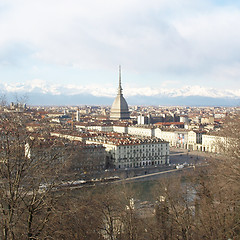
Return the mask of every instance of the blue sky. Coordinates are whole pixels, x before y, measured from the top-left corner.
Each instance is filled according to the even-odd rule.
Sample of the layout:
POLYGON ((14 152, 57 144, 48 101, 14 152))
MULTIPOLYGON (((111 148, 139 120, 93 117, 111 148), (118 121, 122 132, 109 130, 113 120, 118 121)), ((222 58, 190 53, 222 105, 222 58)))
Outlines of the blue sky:
POLYGON ((210 96, 219 97, 240 97, 240 1, 224 0, 124 0, 93 0, 89 1, 75 0, 0 0, 0 87, 3 92, 22 92, 40 91, 53 94, 69 94, 90 93, 97 96, 114 96, 116 92, 118 76, 118 64, 122 65, 124 96, 144 95, 149 96, 169 94, 210 96))

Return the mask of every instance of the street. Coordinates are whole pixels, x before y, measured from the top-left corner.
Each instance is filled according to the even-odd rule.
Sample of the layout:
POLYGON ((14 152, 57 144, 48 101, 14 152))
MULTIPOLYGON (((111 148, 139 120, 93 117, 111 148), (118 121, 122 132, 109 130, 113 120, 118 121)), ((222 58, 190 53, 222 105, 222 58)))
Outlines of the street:
POLYGON ((205 152, 195 151, 189 151, 186 149, 184 149, 172 147, 171 149, 170 147, 170 164, 176 165, 185 163, 190 164, 196 164, 206 162, 206 160, 209 156, 209 154, 205 152))

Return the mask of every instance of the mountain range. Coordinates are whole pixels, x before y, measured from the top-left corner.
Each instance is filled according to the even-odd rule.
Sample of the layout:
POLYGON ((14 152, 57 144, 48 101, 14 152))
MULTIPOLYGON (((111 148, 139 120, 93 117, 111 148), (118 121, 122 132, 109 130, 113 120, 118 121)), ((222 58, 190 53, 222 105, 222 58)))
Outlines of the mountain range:
MULTIPOLYGON (((181 96, 177 97, 155 96, 147 96, 135 95, 137 96, 125 97, 129 105, 152 105, 157 106, 161 105, 168 106, 226 106, 240 106, 240 99, 226 98, 218 98, 199 96, 181 96)), ((115 99, 111 97, 106 97, 96 96, 89 94, 64 95, 58 95, 39 93, 29 93, 25 96, 27 105, 38 105, 42 106, 59 105, 111 105, 115 99)), ((10 102, 16 100, 16 94, 8 94, 6 99, 10 102)))
MULTIPOLYGON (((44 82, 39 80, 35 80, 26 84, 0 84, 0 87, 2 94, 6 95, 8 102, 16 101, 16 96, 21 98, 23 96, 27 97, 26 103, 29 105, 111 105, 117 92, 116 88, 108 88, 97 86, 77 86, 71 85, 63 86, 49 85, 44 82)), ((174 105, 201 106, 240 106, 240 89, 232 90, 224 89, 226 90, 220 90, 198 86, 184 86, 181 88, 170 89, 164 88, 155 88, 147 87, 143 88, 139 87, 134 88, 126 87, 124 89, 123 94, 129 105, 174 105)))

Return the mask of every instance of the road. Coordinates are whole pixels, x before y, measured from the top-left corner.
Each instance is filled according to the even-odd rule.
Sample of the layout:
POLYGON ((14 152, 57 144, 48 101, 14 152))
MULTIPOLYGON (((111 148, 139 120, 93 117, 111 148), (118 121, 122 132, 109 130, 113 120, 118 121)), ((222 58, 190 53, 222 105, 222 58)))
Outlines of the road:
POLYGON ((131 182, 140 180, 143 181, 148 180, 152 180, 156 179, 160 177, 160 175, 173 174, 173 173, 182 172, 184 170, 192 170, 195 168, 192 166, 187 166, 189 167, 185 167, 181 169, 173 169, 165 171, 164 171, 153 173, 148 174, 139 176, 133 177, 128 178, 116 181, 113 183, 122 182, 131 182))
POLYGON ((209 156, 209 154, 204 152, 194 151, 189 151, 185 149, 176 148, 172 147, 170 150, 170 163, 173 164, 182 164, 186 162, 186 163, 191 164, 196 164, 202 162, 202 163, 206 161, 209 156))
POLYGON ((112 184, 127 183, 131 182, 144 181, 155 180, 168 174, 173 174, 180 173, 183 171, 195 170, 193 169, 196 167, 190 166, 186 167, 182 168, 184 169, 173 169, 159 172, 151 173, 144 175, 132 177, 114 181, 112 182, 95 182, 94 184, 84 185, 73 186, 69 186, 68 189, 72 190, 75 189, 79 189, 85 187, 94 187, 98 185, 105 185, 112 184))

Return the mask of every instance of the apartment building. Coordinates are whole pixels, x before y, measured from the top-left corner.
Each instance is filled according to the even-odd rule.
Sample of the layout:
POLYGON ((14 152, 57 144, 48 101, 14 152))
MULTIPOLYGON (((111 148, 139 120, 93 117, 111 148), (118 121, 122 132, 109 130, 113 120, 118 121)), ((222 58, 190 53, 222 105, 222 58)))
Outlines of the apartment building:
POLYGON ((102 144, 105 148, 112 160, 115 167, 118 168, 138 167, 151 166, 155 166, 169 163, 169 143, 165 141, 155 138, 145 138, 141 139, 129 136, 125 134, 109 133, 99 133, 99 135, 91 137, 85 143, 92 144, 102 144))

